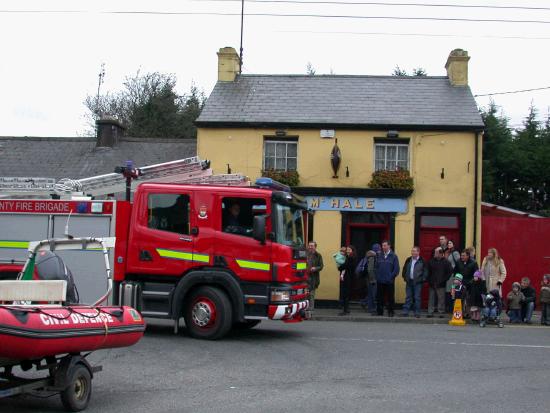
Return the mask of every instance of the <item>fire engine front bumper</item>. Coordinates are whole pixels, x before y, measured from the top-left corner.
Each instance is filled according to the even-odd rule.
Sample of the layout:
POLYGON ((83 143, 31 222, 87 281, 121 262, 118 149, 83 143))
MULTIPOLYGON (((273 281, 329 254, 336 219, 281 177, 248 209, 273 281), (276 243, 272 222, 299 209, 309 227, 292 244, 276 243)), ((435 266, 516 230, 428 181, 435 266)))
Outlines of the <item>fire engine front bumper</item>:
POLYGON ((290 321, 300 321, 303 319, 309 318, 306 310, 309 308, 309 301, 307 300, 301 301, 284 305, 269 305, 268 314, 269 319, 277 320, 290 321))

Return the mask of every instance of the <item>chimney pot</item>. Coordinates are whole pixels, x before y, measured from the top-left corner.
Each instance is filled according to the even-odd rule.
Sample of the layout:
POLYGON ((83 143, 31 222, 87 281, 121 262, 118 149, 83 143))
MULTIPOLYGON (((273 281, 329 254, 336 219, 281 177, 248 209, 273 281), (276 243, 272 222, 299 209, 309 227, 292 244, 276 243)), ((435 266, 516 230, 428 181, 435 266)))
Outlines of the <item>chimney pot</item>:
POLYGON ((113 117, 108 116, 104 116, 96 121, 97 133, 97 140, 96 147, 113 147, 117 145, 120 138, 124 136, 125 127, 120 121, 113 117))
POLYGON ((234 48, 230 47, 223 47, 225 48, 220 48, 217 54, 218 56, 218 81, 226 82, 230 82, 234 81, 237 75, 240 71, 240 60, 239 56, 234 48))
POLYGON ((450 52, 445 67, 446 68, 448 77, 452 86, 468 86, 468 62, 470 58, 467 51, 462 49, 455 49, 450 52))

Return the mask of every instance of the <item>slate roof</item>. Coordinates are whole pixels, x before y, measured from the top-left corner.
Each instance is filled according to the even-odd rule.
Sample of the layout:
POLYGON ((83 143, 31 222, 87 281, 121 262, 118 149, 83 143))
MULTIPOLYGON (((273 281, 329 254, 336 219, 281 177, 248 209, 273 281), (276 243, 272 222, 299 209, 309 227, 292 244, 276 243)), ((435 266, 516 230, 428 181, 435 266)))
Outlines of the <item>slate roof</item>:
POLYGON ((447 77, 348 76, 342 75, 239 75, 234 82, 217 82, 196 124, 202 127, 245 126, 292 126, 315 127, 319 126, 367 129, 381 127, 386 128, 441 129, 462 130, 467 129, 478 130, 484 126, 475 101, 469 87, 452 87, 447 77))
POLYGON ((9 177, 25 177, 66 178, 76 179, 115 172, 114 167, 125 165, 127 160, 132 160, 136 166, 142 166, 171 161, 188 157, 196 156, 196 139, 160 139, 138 138, 121 138, 116 146, 112 148, 96 148, 96 138, 53 138, 31 137, 0 137, 0 176, 9 177))

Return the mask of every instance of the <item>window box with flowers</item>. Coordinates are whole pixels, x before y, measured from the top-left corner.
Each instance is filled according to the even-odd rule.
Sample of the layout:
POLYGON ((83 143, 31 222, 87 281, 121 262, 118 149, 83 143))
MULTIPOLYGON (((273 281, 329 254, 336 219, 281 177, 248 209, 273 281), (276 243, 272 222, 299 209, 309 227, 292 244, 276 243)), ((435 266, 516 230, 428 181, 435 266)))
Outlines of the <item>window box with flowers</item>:
POLYGON ((410 175, 409 171, 405 169, 398 169, 394 170, 380 170, 373 172, 371 180, 368 185, 369 188, 378 189, 400 189, 413 190, 414 186, 413 179, 410 175))
POLYGON ((289 171, 268 169, 262 171, 262 176, 265 177, 271 178, 281 183, 289 186, 294 187, 299 185, 299 176, 298 172, 294 170, 289 171))

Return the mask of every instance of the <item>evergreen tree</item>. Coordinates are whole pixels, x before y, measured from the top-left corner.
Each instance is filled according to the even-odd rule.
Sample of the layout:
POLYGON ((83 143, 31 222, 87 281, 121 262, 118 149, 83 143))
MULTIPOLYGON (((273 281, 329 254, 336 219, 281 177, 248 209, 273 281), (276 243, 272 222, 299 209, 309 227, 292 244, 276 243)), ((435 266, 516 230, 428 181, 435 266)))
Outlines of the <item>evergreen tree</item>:
POLYGON ((499 112, 499 107, 492 101, 487 108, 482 110, 482 116, 486 126, 484 138, 483 159, 483 200, 500 205, 542 215, 550 216, 550 172, 546 166, 550 164, 550 118, 546 118, 545 122, 539 121, 536 108, 531 106, 522 126, 514 131, 509 127, 507 118, 499 112))
POLYGON ((401 69, 397 64, 392 73, 392 76, 396 76, 401 77, 408 76, 408 75, 406 71, 407 70, 401 69))
POLYGON ((425 69, 420 67, 418 68, 414 68, 413 70, 413 74, 411 75, 418 77, 426 77, 427 75, 427 73, 425 69))
POLYGON ((503 205, 506 201, 507 190, 514 178, 510 175, 509 166, 511 160, 509 156, 512 142, 512 132, 508 124, 508 120, 503 114, 499 113, 500 109, 492 100, 486 110, 484 108, 481 113, 485 125, 485 129, 483 147, 483 181, 482 185, 483 191, 482 199, 489 202, 503 205))
POLYGON ((413 76, 416 77, 425 77, 428 75, 426 70, 425 69, 420 67, 418 68, 413 68, 412 75, 409 75, 406 70, 402 69, 401 69, 397 64, 392 73, 392 76, 403 77, 413 76))
POLYGON ((306 71, 307 75, 314 76, 316 74, 316 70, 312 64, 311 62, 308 62, 306 66, 306 71))

